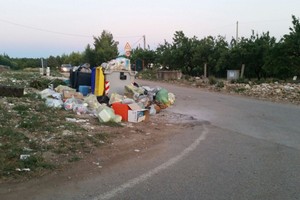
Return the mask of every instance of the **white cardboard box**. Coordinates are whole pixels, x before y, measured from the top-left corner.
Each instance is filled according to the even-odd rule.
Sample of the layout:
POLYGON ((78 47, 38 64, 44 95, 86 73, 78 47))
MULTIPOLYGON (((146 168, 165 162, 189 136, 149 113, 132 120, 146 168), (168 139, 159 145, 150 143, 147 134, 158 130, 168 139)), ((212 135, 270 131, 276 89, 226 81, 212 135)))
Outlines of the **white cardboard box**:
POLYGON ((138 104, 134 103, 128 105, 131 110, 128 110, 128 121, 131 122, 137 123, 143 121, 147 121, 149 118, 149 110, 145 109, 142 109, 138 104))

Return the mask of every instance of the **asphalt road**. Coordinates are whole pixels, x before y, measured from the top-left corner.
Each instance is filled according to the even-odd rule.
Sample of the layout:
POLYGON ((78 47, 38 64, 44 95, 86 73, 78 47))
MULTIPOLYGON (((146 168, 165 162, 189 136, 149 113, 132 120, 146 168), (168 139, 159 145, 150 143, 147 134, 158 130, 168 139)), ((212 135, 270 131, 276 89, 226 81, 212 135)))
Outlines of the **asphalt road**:
POLYGON ((144 153, 104 170, 102 174, 91 179, 73 182, 54 188, 42 191, 30 199, 163 199, 169 199, 242 200, 246 199, 261 200, 300 200, 300 107, 287 104, 281 104, 216 93, 204 92, 194 88, 187 88, 161 83, 154 83, 143 81, 137 82, 144 85, 165 87, 176 95, 176 104, 165 112, 182 116, 179 120, 188 122, 192 124, 154 148, 144 153))

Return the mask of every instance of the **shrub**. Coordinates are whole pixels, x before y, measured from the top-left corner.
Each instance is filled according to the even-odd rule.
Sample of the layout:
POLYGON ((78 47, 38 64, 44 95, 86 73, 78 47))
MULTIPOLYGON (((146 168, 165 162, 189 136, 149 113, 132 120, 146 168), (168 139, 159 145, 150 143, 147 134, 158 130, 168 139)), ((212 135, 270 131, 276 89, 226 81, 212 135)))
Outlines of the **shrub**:
POLYGON ((214 76, 210 76, 209 79, 209 84, 211 85, 215 85, 217 82, 216 78, 214 76))
POLYGON ((224 86, 224 82, 223 81, 219 81, 216 83, 216 87, 221 88, 225 87, 224 86))

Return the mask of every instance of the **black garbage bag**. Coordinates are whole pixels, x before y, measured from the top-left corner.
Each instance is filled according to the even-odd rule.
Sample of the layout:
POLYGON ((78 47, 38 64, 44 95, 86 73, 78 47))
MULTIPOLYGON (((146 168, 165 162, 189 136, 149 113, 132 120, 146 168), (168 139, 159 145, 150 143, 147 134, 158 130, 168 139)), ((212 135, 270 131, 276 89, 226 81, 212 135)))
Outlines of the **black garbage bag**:
POLYGON ((108 105, 109 103, 109 97, 105 95, 103 96, 97 96, 97 99, 100 104, 104 103, 108 105))

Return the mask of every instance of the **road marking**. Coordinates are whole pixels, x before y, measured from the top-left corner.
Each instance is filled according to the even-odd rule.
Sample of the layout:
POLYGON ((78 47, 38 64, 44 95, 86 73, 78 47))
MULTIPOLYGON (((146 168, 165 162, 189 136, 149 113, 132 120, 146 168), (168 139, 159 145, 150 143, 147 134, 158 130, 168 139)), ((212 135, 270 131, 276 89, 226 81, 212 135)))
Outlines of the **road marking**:
POLYGON ((121 193, 125 192, 128 189, 133 187, 138 184, 145 181, 154 175, 170 167, 180 161, 191 152, 195 150, 200 143, 201 141, 205 140, 208 133, 208 129, 203 124, 203 129, 204 129, 199 137, 188 147, 181 152, 181 153, 174 157, 170 159, 166 162, 157 167, 138 177, 130 180, 127 182, 112 190, 96 197, 95 196, 94 200, 105 200, 110 199, 121 193))

